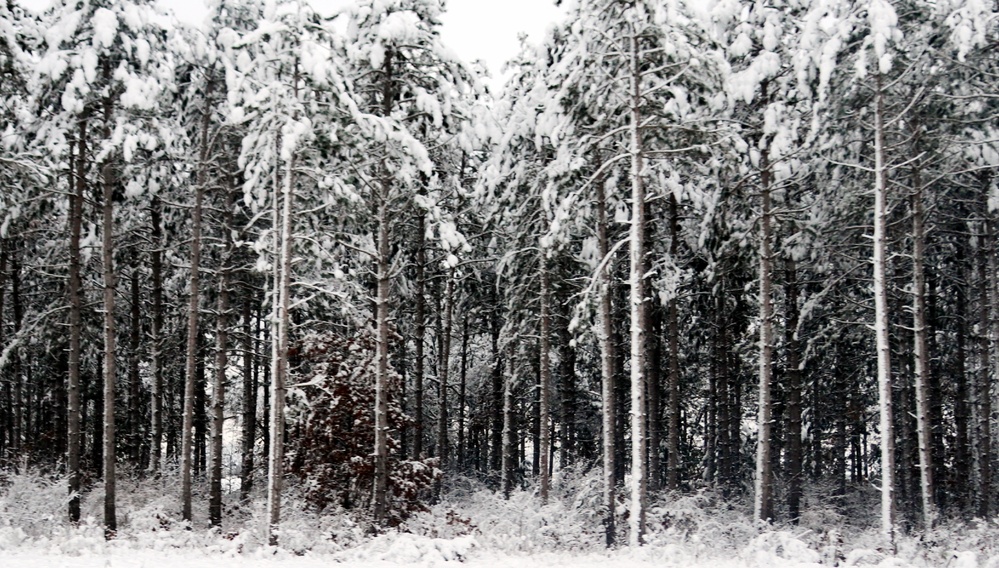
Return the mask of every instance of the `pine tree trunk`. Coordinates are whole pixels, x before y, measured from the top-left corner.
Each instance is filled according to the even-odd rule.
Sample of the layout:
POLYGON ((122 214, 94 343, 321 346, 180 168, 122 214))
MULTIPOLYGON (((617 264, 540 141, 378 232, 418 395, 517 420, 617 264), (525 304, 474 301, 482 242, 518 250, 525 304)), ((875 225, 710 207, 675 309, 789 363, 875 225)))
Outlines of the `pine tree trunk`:
POLYGON ((223 435, 226 381, 226 374, 228 366, 228 328, 230 261, 233 251, 232 230, 233 187, 226 190, 226 201, 223 216, 224 250, 222 256, 217 304, 216 341, 216 352, 212 404, 209 523, 214 527, 220 527, 222 520, 222 469, 223 435))
POLYGON ((631 478, 630 542, 632 546, 639 546, 644 540, 647 484, 646 465, 646 426, 645 369, 646 365, 645 338, 647 331, 647 305, 645 296, 644 273, 646 207, 643 177, 643 157, 640 107, 642 94, 640 84, 641 76, 638 30, 633 29, 631 39, 631 91, 630 114, 632 207, 630 229, 630 254, 631 354, 630 358, 631 382, 632 463, 631 478))
MULTIPOLYGON (((980 406, 979 420, 981 433, 979 440, 981 455, 978 493, 980 497, 977 515, 982 518, 989 518, 991 513, 992 459, 992 437, 991 426, 993 422, 992 409, 992 376, 996 368, 997 351, 999 351, 999 333, 996 312, 999 307, 999 293, 996 280, 997 263, 995 258, 993 226, 987 202, 987 183, 983 183, 981 194, 983 199, 983 241, 981 249, 983 256, 982 304, 980 324, 985 341, 983 342, 982 371, 979 400, 980 406)), ((982 176, 987 181, 988 177, 982 176)))
MULTIPOLYGON (((387 515, 388 448, 387 439, 388 434, 387 411, 389 356, 389 316, 390 270, 389 213, 390 177, 383 157, 377 207, 376 261, 377 295, 375 305, 376 314, 377 350, 374 420, 374 444, 373 519, 376 524, 384 523, 387 515)), ((382 114, 386 117, 391 116, 393 101, 393 65, 394 53, 390 51, 386 54, 383 69, 382 114)))
POLYGON ((253 483, 254 453, 256 432, 257 383, 255 373, 256 334, 253 324, 251 305, 253 297, 252 288, 247 282, 244 286, 244 296, 242 309, 243 329, 243 401, 242 424, 242 441, 241 446, 242 454, 240 484, 240 500, 246 502, 249 498, 253 483))
POLYGON ((130 349, 128 394, 129 440, 129 458, 133 466, 138 469, 140 463, 141 447, 140 404, 140 377, 139 373, 140 351, 140 312, 139 269, 137 259, 137 253, 134 248, 132 252, 133 259, 130 277, 130 349))
POLYGON ((612 338, 613 333, 612 312, 612 302, 610 276, 611 264, 608 231, 608 208, 603 180, 599 180, 596 184, 597 229, 598 251, 599 257, 604 264, 596 273, 597 283, 596 288, 598 296, 598 329, 597 336, 600 350, 601 366, 601 381, 603 452, 603 492, 604 522, 606 533, 606 544, 609 548, 615 543, 616 535, 615 518, 616 514, 615 483, 615 411, 616 407, 615 394, 614 354, 612 338))
MULTIPOLYGON (((279 266, 279 281, 276 290, 279 300, 276 307, 276 333, 272 340, 274 344, 271 383, 270 450, 268 468, 267 517, 268 521, 268 544, 273 547, 278 544, 284 464, 284 436, 285 426, 284 415, 289 343, 292 254, 292 222, 295 180, 296 154, 292 151, 283 180, 282 196, 280 252, 277 262, 279 266)), ((299 80, 299 72, 297 65, 293 77, 297 100, 297 87, 299 80)))
POLYGON ((492 392, 490 409, 491 413, 491 448, 492 446, 490 469, 495 472, 502 472, 502 458, 504 443, 504 395, 503 362, 499 345, 501 326, 499 312, 500 308, 498 294, 493 294, 494 303, 492 312, 490 316, 491 350, 492 354, 491 371, 492 392))
POLYGON ((512 343, 507 343, 507 360, 509 364, 509 371, 504 378, 503 411, 503 429, 501 475, 501 486, 505 499, 509 499, 512 491, 513 479, 514 454, 516 445, 516 433, 514 427, 514 401, 513 384, 515 373, 514 353, 512 343))
MULTIPOLYGON (((75 167, 75 175, 70 203, 69 289, 70 312, 69 317, 70 339, 67 392, 68 400, 68 424, 67 472, 69 487, 68 515, 71 523, 78 523, 80 519, 80 498, 81 482, 80 459, 82 454, 80 379, 83 325, 82 320, 82 279, 81 240, 86 168, 86 120, 80 120, 77 142, 78 148, 75 161, 71 153, 70 159, 75 167)), ((0 279, 6 271, 5 262, 0 259, 0 279)), ((0 286, 0 315, 2 310, 3 286, 0 286)), ((0 252, 5 261, 5 252, 0 252)))
MULTIPOLYGON (((772 429, 772 418, 773 346, 774 342, 773 331, 772 266, 772 222, 770 184, 771 175, 768 151, 765 147, 761 152, 760 166, 761 214, 760 223, 759 268, 760 334, 758 428, 758 442, 757 446, 754 515, 756 519, 767 522, 773 519, 773 476, 771 455, 772 429)), ((767 82, 761 84, 763 102, 768 101, 767 82)))
POLYGON ((203 195, 207 184, 208 152, 208 133, 211 121, 211 94, 214 86, 210 80, 205 97, 205 107, 202 112, 199 139, 199 161, 195 191, 195 203, 192 215, 191 265, 190 270, 188 310, 183 418, 180 469, 181 467, 182 519, 188 523, 192 522, 192 460, 195 399, 195 387, 198 359, 198 335, 200 310, 200 271, 203 195))
POLYGON ((163 429, 163 370, 161 349, 162 347, 163 309, 162 262, 162 232, 161 205, 158 197, 154 196, 151 206, 152 242, 151 261, 153 310, 151 332, 151 371, 152 375, 151 402, 151 444, 150 469, 155 472, 161 471, 163 466, 162 453, 163 429))
MULTIPOLYGON (((677 290, 675 290, 669 300, 668 311, 669 370, 668 389, 668 412, 669 428, 667 444, 667 488, 671 490, 679 489, 680 407, 679 333, 677 290)), ((678 224, 678 207, 676 196, 671 192, 669 210, 670 218, 669 222, 670 232, 670 255, 675 263, 678 256, 679 229, 678 224)))
POLYGON ((881 520, 883 533, 889 543, 894 544, 895 504, 895 460, 889 332, 886 280, 886 240, 887 186, 884 139, 883 94, 879 74, 875 94, 875 187, 873 251, 875 310, 875 326, 880 417, 882 487, 881 492, 881 520))
POLYGON ((549 496, 550 474, 549 458, 550 452, 550 393, 551 373, 550 350, 551 319, 550 310, 550 276, 547 265, 546 251, 542 249, 540 261, 541 281, 540 304, 540 349, 539 438, 539 492, 542 505, 547 504, 549 496))
MULTIPOLYGON (((115 412, 116 344, 115 309, 115 278, 113 252, 113 212, 114 174, 110 160, 106 158, 101 168, 103 192, 102 213, 102 254, 104 329, 104 414, 103 434, 104 482, 105 489, 104 506, 104 519, 105 533, 108 538, 113 538, 117 528, 115 503, 116 457, 115 412)), ((104 139, 110 141, 111 137, 112 101, 106 98, 104 102, 104 139)), ((110 72, 106 62, 104 72, 106 78, 110 72)))
POLYGON ((788 492, 788 516, 796 525, 800 517, 800 507, 802 494, 803 468, 802 437, 802 386, 800 364, 800 346, 798 334, 799 317, 798 300, 798 280, 795 260, 789 254, 785 261, 785 323, 786 373, 788 388, 787 464, 788 492))
POLYGON ((459 470, 464 470, 467 462, 466 455, 465 416, 467 381, 467 363, 469 334, 468 325, 469 312, 465 311, 462 326, 462 338, 460 358, 459 393, 457 425, 457 446, 456 463, 459 470))
MULTIPOLYGON (((454 273, 452 268, 447 274, 443 301, 443 319, 438 344, 438 400, 439 404, 438 421, 438 453, 441 471, 445 471, 449 464, 450 454, 449 431, 449 418, 447 397, 449 385, 450 345, 452 329, 454 294, 454 273)), ((435 499, 439 499, 443 481, 439 479, 435 487, 435 499)))
POLYGON ((932 438, 930 418, 929 370, 930 358, 928 346, 926 316, 925 243, 923 189, 917 164, 913 174, 914 192, 911 203, 912 213, 913 266, 913 313, 916 413, 921 496, 922 500, 923 523, 927 530, 932 528, 936 515, 934 501, 935 490, 931 450, 932 438))
POLYGON ((968 439, 969 418, 966 349, 966 341, 968 314, 968 300, 965 286, 970 280, 970 274, 966 266, 965 244, 959 242, 956 247, 955 263, 959 268, 959 277, 955 284, 955 306, 958 311, 956 319, 956 342, 955 367, 952 372, 955 381, 954 408, 954 459, 952 481, 953 496, 958 510, 963 512, 968 507, 968 473, 971 469, 969 456, 970 452, 968 439))
POLYGON ((426 252, 425 217, 421 211, 418 222, 417 235, 415 298, 415 371, 414 385, 415 393, 413 458, 421 459, 424 452, 423 446, 424 430, 424 388, 425 366, 426 306, 426 279, 425 274, 426 252))

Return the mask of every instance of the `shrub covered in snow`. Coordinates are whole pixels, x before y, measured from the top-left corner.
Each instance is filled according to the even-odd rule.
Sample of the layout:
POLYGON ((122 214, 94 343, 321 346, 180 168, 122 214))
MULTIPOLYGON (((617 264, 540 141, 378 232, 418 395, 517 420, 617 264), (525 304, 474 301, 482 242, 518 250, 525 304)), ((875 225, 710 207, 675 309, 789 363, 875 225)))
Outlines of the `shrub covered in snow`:
MULTIPOLYGON (((370 332, 362 331, 351 338, 333 334, 313 335, 302 341, 300 372, 296 379, 300 384, 292 389, 288 413, 291 420, 287 458, 288 467, 301 479, 303 497, 321 510, 330 507, 347 510, 368 508, 374 476, 374 420, 373 413, 375 394, 374 386, 376 343, 370 332)), ((405 460, 389 457, 389 526, 396 526, 413 511, 425 509, 422 499, 440 476, 436 458, 421 460, 405 460)), ((413 422, 405 415, 395 397, 388 400, 389 456, 399 456, 399 429, 413 422)), ((399 382, 400 376, 392 371, 390 381, 399 382)))

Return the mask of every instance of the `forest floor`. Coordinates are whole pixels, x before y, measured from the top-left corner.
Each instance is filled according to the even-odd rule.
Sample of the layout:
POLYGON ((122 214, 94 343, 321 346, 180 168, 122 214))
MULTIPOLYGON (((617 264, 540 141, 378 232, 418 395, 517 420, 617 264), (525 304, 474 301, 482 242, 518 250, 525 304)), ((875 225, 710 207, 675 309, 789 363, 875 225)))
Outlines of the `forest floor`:
MULTIPOLYGON (((761 526, 752 522, 747 498, 723 497, 708 490, 655 497, 649 509, 647 543, 640 547, 604 548, 604 528, 598 512, 600 482, 595 474, 555 480, 550 504, 542 506, 530 487, 515 492, 508 501, 472 479, 454 482, 443 502, 410 517, 402 526, 374 537, 367 533, 364 520, 342 511, 310 512, 290 487, 283 516, 280 548, 262 545, 263 498, 247 506, 230 503, 221 533, 196 522, 189 531, 175 517, 179 509, 174 480, 122 480, 119 484, 119 530, 116 538, 108 542, 98 521, 102 497, 96 488, 83 497, 84 521, 72 528, 63 521, 65 504, 64 481, 33 474, 10 476, 0 489, 0 568, 316 568, 337 565, 347 568, 382 568, 391 566, 533 568, 612 568, 635 567, 792 568, 820 566, 999 568, 999 522, 944 523, 929 533, 900 534, 893 554, 886 553, 876 523, 876 492, 858 485, 847 497, 832 500, 820 497, 829 488, 811 487, 800 524, 761 526)), ((627 509, 623 494, 617 519, 619 540, 627 543, 627 509)), ((194 517, 204 519, 203 495, 198 495, 194 517)))

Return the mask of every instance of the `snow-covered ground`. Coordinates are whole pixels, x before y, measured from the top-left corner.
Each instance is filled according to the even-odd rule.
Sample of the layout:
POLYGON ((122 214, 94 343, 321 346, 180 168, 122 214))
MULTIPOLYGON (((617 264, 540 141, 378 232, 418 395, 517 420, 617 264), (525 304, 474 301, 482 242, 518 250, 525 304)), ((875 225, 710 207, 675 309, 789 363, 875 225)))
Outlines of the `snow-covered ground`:
MULTIPOLYGON (((645 547, 605 549, 602 521, 596 513, 600 495, 598 478, 591 476, 555 480, 551 502, 544 507, 530 490, 515 491, 508 501, 471 479, 452 484, 448 497, 430 510, 413 515, 402 527, 373 537, 367 534, 364 518, 344 511, 309 512, 290 488, 281 532, 282 546, 276 549, 261 544, 262 502, 246 505, 230 502, 222 532, 212 532, 200 521, 189 531, 175 516, 179 507, 172 479, 121 481, 119 500, 119 533, 108 542, 98 521, 101 497, 96 489, 83 497, 84 523, 72 528, 63 521, 65 500, 64 481, 37 475, 12 476, 0 491, 0 568, 314 568, 336 566, 363 568, 399 566, 441 567, 445 566, 531 568, 587 567, 602 568, 644 567, 791 568, 825 566, 999 568, 999 525, 995 521, 944 525, 928 534, 899 535, 896 553, 886 553, 874 519, 864 519, 857 511, 870 510, 860 489, 833 505, 822 502, 817 491, 799 526, 762 527, 750 521, 749 506, 738 499, 724 499, 708 491, 657 497, 649 511, 649 533, 645 547)), ((205 519, 204 508, 195 510, 196 519, 205 519)), ((627 525, 622 501, 621 531, 627 525)))

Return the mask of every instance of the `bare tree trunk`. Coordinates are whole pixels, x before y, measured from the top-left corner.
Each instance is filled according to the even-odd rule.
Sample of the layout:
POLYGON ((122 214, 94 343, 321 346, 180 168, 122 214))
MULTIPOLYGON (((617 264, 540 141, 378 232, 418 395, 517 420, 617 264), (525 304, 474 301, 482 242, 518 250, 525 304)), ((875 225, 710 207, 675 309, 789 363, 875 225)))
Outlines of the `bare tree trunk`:
POLYGON ((230 178, 230 186, 226 192, 225 210, 223 216, 224 249, 221 264, 217 307, 218 311, 216 325, 216 354, 212 404, 210 490, 209 519, 211 526, 220 528, 222 520, 222 467, 223 435, 226 377, 227 368, 229 292, 230 268, 229 264, 233 250, 232 231, 233 183, 230 178))
POLYGON ((991 513, 992 442, 991 425, 993 421, 991 384, 995 361, 995 354, 999 344, 999 338, 997 334, 995 313, 997 309, 996 270, 993 229, 987 202, 987 183, 982 184, 982 240, 980 248, 981 260, 980 325, 982 337, 981 374, 978 399, 979 407, 978 419, 980 432, 978 442, 980 450, 978 501, 978 517, 988 518, 991 513))
POLYGON ((463 317, 462 332, 462 338, 460 360, 460 376, 458 409, 457 428, 457 455, 455 460, 459 470, 463 470, 467 462, 466 458, 465 415, 467 383, 467 363, 469 334, 468 325, 469 314, 466 310, 463 317))
POLYGON ((181 454, 181 469, 182 519, 188 523, 192 522, 192 459, 195 395, 195 385, 197 373, 198 354, 197 343, 200 310, 200 273, 202 214, 202 205, 207 179, 208 157, 208 133, 211 121, 211 94, 214 84, 209 80, 202 113, 199 146, 199 163, 195 191, 195 202, 192 217, 191 261, 189 287, 184 399, 181 454))
POLYGON ((129 458, 133 466, 137 469, 140 463, 141 447, 140 408, 140 377, 139 372, 140 350, 140 317, 139 266, 137 260, 137 252, 133 248, 132 255, 132 264, 130 278, 130 348, 128 396, 129 438, 129 458))
MULTIPOLYGON (((271 339, 275 345, 271 382, 270 448, 268 470, 268 496, 267 500, 268 544, 275 547, 278 543, 283 479, 285 385, 288 367, 288 355, 290 316, 291 259, 293 234, 292 227, 294 177, 296 158, 294 152, 288 162, 283 183, 283 199, 281 219, 280 254, 279 258, 280 274, 277 290, 279 301, 276 307, 276 317, 277 323, 276 336, 271 339)), ((297 85, 299 77, 297 67, 295 73, 295 84, 297 85)))
POLYGON ((453 325, 454 289, 454 273, 452 268, 447 274, 443 302, 443 313, 444 319, 439 340, 439 367, 438 371, 439 389, 438 393, 440 409, 438 416, 438 454, 440 458, 442 470, 449 465, 450 457, 449 426, 449 409, 447 398, 449 383, 450 354, 451 338, 453 325))
POLYGON ((254 368, 257 335, 253 323, 251 304, 253 297, 251 286, 247 282, 244 286, 244 296, 242 310, 244 340, 243 345, 243 386, 242 451, 240 494, 240 501, 248 500, 253 483, 254 452, 256 433, 257 383, 254 368))
POLYGON ((424 424, 424 399, 425 355, 424 351, 426 331, 426 279, 425 275, 426 253, 425 218, 421 211, 418 222, 417 248, 416 257, 415 326, 415 376, 414 443, 413 450, 414 458, 421 459, 423 452, 424 424))
MULTIPOLYGON (((760 245, 759 253, 760 334, 758 429, 758 438, 756 462, 756 479, 754 513, 756 519, 766 522, 773 520, 773 478, 771 454, 772 406, 771 390, 773 379, 773 325, 771 221, 770 170, 767 150, 763 149, 760 161, 761 194, 760 245)), ((765 81, 762 86, 763 92, 763 100, 767 100, 767 86, 765 81)))
POLYGON ((646 363, 645 340, 647 329, 647 308, 643 273, 645 250, 646 213, 645 192, 643 180, 643 157, 640 107, 642 94, 640 85, 642 74, 640 66, 638 28, 632 30, 631 41, 631 94, 630 111, 632 210, 630 229, 630 264, 631 352, 630 356, 631 378, 632 465, 631 478, 630 542, 632 546, 639 546, 644 540, 647 484, 646 465, 646 423, 645 370, 646 363))
POLYGON ((492 362, 491 374, 492 384, 492 392, 490 409, 491 415, 491 462, 489 466, 492 471, 501 471, 504 440, 503 436, 504 426, 504 396, 503 363, 499 345, 499 340, 501 329, 499 313, 500 308, 498 294, 494 292, 494 303, 493 310, 490 316, 490 323, 492 362))
POLYGON ((615 396, 614 354, 612 338, 612 299, 610 285, 610 250, 608 232, 608 210, 604 184, 602 179, 595 184, 596 192, 598 253, 603 264, 596 273, 598 301, 598 330, 597 334, 601 360, 603 459, 603 490, 604 522, 606 534, 606 544, 609 548, 615 543, 616 535, 615 518, 616 514, 615 483, 615 396))
POLYGON ((512 493, 513 479, 514 454, 516 446, 516 433, 514 427, 514 401, 513 384, 515 373, 514 351, 512 342, 507 342, 507 359, 509 363, 509 371, 504 378, 503 413, 503 440, 501 474, 501 485, 504 497, 507 501, 512 493))
POLYGON ((911 200, 912 216, 913 261, 913 318, 916 413, 921 494, 924 526, 928 530, 932 528, 936 514, 934 502, 935 489, 933 476, 932 453, 932 437, 930 415, 929 373, 930 357, 928 348, 926 316, 925 241, 923 191, 918 162, 913 173, 914 193, 911 200))
MULTIPOLYGON (((676 490, 679 486, 680 406, 679 334, 678 311, 677 295, 678 291, 674 290, 668 304, 669 377, 668 382, 668 415, 669 427, 667 445, 667 489, 676 490)), ((678 251, 679 230, 678 225, 678 206, 675 194, 671 193, 669 206, 670 248, 671 259, 676 262, 678 251)))
MULTIPOLYGON (((115 278, 113 254, 113 210, 114 174, 110 158, 106 158, 101 168, 103 190, 102 249, 102 264, 104 295, 103 303, 104 315, 104 420, 103 431, 104 483, 105 487, 104 510, 105 535, 113 539, 117 526, 115 504, 116 455, 115 418, 116 338, 115 313, 115 278)), ((104 102, 104 138, 109 141, 111 137, 112 101, 107 97, 104 102)), ((104 76, 110 73, 109 68, 105 62, 104 76)))
MULTIPOLYGON (((383 158, 377 206, 376 262, 377 296, 375 304, 377 337, 377 353, 374 419, 375 434, 374 443, 373 519, 376 524, 384 523, 387 513, 388 446, 387 441, 388 430, 387 410, 389 359, 389 310, 390 278, 389 203, 391 183, 388 170, 383 158)), ((394 53, 390 51, 386 54, 383 69, 382 113, 387 117, 391 115, 393 91, 392 86, 394 53)))
POLYGON ((800 344, 798 334, 799 317, 798 300, 798 284, 796 263, 790 253, 785 260, 785 319, 786 373, 788 388, 787 468, 788 486, 788 515, 792 522, 797 523, 800 518, 800 505, 802 494, 803 461, 802 448, 802 386, 800 364, 800 344))
POLYGON ((895 503, 894 491, 895 459, 889 332, 886 280, 886 237, 887 187, 884 139, 883 94, 879 74, 875 94, 875 189, 873 251, 875 310, 875 331, 877 347, 877 367, 879 392, 882 484, 881 491, 881 510, 882 530, 888 542, 894 545, 895 503))
MULTIPOLYGON (((71 153, 70 159, 76 171, 70 202, 69 292, 70 308, 70 341, 68 371, 68 421, 67 473, 69 482, 68 516, 71 523, 78 523, 80 519, 80 485, 81 481, 80 462, 82 450, 81 420, 80 376, 82 346, 81 341, 83 328, 82 319, 81 237, 84 199, 87 149, 86 138, 87 124, 85 119, 80 121, 77 142, 78 148, 75 162, 71 153)), ((2 287, 0 285, 0 314, 2 314, 2 287)), ((0 266, 0 279, 6 270, 6 266, 0 266)), ((0 324, 0 335, 2 335, 2 324, 0 324)), ((6 264, 0 260, 0 265, 6 264)))
POLYGON ((161 205, 158 197, 154 197, 151 206, 152 240, 152 249, 151 256, 153 311, 151 331, 151 369, 152 373, 151 404, 151 446, 150 469, 157 472, 162 470, 163 414, 163 381, 162 358, 163 300, 162 273, 162 232, 161 205))
POLYGON ((970 280, 970 274, 966 268, 965 245, 959 242, 956 253, 956 263, 959 268, 961 276, 955 284, 955 294, 957 313, 955 368, 952 373, 955 378, 954 423, 955 434, 954 453, 954 498, 959 510, 965 510, 969 504, 968 495, 967 472, 971 471, 969 443, 969 419, 966 350, 966 341, 968 313, 968 301, 965 287, 970 280))
POLYGON ((549 463, 550 447, 550 393, 551 373, 550 350, 551 319, 550 310, 550 277, 547 264, 546 252, 543 248, 539 261, 541 265, 540 320, 540 364, 539 423, 539 492, 541 501, 543 505, 548 503, 550 484, 550 467, 549 463))

